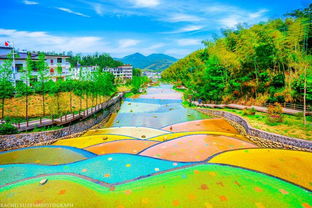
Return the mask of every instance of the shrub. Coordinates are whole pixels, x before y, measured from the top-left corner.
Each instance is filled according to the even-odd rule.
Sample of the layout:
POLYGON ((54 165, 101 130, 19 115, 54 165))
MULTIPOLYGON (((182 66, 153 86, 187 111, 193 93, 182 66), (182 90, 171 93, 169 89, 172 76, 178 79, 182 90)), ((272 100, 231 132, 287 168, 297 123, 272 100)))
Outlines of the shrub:
POLYGON ((268 110, 268 121, 272 123, 279 123, 283 121, 283 119, 282 112, 283 114, 282 106, 278 103, 273 104, 275 105, 269 105, 268 110))
POLYGON ((4 124, 0 124, 0 135, 13 134, 19 133, 18 132, 18 131, 16 127, 9 123, 2 123, 4 124))
POLYGON ((299 112, 294 115, 299 118, 303 118, 304 116, 303 112, 299 112))
POLYGON ((245 108, 243 111, 243 115, 255 115, 256 113, 255 107, 254 109, 253 107, 250 109, 245 108))

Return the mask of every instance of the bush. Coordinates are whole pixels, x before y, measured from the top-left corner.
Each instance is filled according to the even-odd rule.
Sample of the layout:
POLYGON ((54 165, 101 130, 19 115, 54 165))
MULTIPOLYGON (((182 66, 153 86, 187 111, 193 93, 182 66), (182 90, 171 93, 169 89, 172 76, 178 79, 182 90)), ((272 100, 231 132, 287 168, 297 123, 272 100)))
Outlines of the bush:
POLYGON ((18 131, 16 127, 9 123, 2 123, 4 124, 0 124, 0 135, 13 134, 19 133, 18 132, 18 131))
POLYGON ((299 118, 303 118, 304 116, 303 112, 299 112, 294 115, 295 116, 299 118))
POLYGON ((282 112, 283 114, 282 106, 278 103, 273 104, 275 105, 269 105, 268 110, 268 121, 272 123, 279 123, 283 121, 283 119, 282 112))
POLYGON ((243 115, 255 115, 256 113, 255 107, 254 109, 253 107, 250 109, 245 108, 243 111, 243 115))

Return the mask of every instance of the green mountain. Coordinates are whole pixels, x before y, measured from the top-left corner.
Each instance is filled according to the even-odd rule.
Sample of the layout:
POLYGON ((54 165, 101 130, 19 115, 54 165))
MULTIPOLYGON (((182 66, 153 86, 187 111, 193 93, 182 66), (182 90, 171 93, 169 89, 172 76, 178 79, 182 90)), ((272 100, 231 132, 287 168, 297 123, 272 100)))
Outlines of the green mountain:
POLYGON ((173 57, 163 54, 152 54, 148 56, 145 56, 139 53, 134 53, 134 54, 120 58, 116 58, 114 59, 122 62, 125 64, 130 64, 134 66, 136 68, 144 69, 159 70, 163 70, 167 68, 171 65, 177 61, 177 59, 173 57))

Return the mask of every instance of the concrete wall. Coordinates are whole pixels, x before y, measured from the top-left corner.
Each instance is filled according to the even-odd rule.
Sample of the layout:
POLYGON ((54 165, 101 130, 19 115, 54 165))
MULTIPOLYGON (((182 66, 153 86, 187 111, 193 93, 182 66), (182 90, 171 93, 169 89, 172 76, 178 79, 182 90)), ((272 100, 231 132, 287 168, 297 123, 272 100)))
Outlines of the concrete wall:
POLYGON ((77 123, 61 129, 57 130, 41 132, 32 133, 28 133, 8 135, 0 135, 0 150, 6 150, 19 148, 24 147, 34 146, 39 144, 44 145, 54 142, 61 138, 65 137, 82 132, 88 129, 101 122, 105 119, 109 118, 110 114, 118 110, 119 110, 121 104, 122 96, 117 97, 119 98, 114 97, 114 98, 108 101, 107 106, 108 106, 105 110, 98 113, 92 116, 85 120, 83 120, 77 123))
POLYGON ((215 116, 223 117, 229 121, 232 125, 240 131, 240 133, 244 135, 250 139, 254 143, 261 147, 272 148, 277 148, 288 149, 308 151, 312 152, 312 141, 294 138, 289 137, 276 134, 267 132, 254 128, 249 125, 247 121, 242 118, 241 117, 231 113, 223 111, 219 111, 207 109, 198 109, 198 111, 215 116))

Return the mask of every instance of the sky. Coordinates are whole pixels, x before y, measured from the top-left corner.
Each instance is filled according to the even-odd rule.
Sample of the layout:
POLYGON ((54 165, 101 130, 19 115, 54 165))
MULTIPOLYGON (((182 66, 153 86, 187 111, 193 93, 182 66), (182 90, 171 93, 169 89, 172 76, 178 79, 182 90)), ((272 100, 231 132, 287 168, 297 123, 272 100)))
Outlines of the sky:
POLYGON ((108 53, 114 57, 122 57, 137 52, 147 55, 154 53, 164 53, 177 58, 181 58, 198 49, 203 48, 202 40, 210 40, 221 35, 221 29, 234 28, 237 24, 246 23, 250 25, 276 18, 283 18, 283 14, 299 8, 307 7, 311 0, 92 0, 1 0, 0 13, 0 46, 5 41, 14 42, 15 48, 39 51, 53 51, 57 52, 70 51, 77 53, 88 54, 97 52, 102 53, 108 53))

